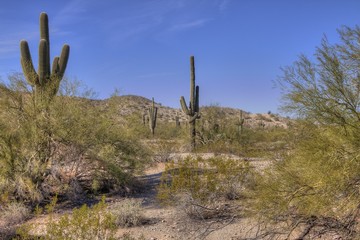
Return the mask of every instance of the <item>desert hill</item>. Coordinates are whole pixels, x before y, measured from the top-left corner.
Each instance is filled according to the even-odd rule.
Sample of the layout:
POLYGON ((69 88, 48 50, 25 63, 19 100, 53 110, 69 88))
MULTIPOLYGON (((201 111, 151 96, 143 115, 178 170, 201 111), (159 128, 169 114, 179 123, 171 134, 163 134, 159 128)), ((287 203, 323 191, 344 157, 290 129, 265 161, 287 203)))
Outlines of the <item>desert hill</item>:
MULTIPOLYGON (((204 117, 199 120, 202 121, 206 121, 210 118, 217 119, 228 122, 235 122, 239 119, 240 111, 241 110, 243 111, 243 118, 245 119, 244 126, 253 127, 288 127, 289 120, 277 114, 267 113, 250 113, 249 111, 233 108, 217 106, 202 106, 200 109, 201 115, 204 117)), ((131 115, 138 115, 140 120, 144 114, 147 114, 148 108, 151 107, 152 100, 146 98, 141 96, 131 95, 124 95, 122 96, 117 96, 102 100, 91 100, 92 103, 104 111, 108 111, 110 109, 110 105, 115 105, 115 111, 110 114, 115 118, 121 121, 125 117, 131 115)), ((179 117, 180 122, 186 123, 187 117, 180 108, 173 108, 161 105, 161 103, 155 102, 155 105, 158 109, 158 121, 163 122, 175 122, 175 116, 179 117)))

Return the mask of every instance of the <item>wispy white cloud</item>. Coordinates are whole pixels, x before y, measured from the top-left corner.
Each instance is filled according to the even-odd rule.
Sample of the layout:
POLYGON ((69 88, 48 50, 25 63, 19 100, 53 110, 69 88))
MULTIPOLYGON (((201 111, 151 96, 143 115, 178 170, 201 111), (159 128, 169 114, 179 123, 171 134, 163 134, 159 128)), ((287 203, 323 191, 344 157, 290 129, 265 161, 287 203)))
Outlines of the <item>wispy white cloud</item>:
MULTIPOLYGON (((212 11, 203 11, 203 9, 211 9, 218 13, 226 8, 230 0, 200 0, 196 1, 190 0, 157 0, 135 1, 127 1, 123 3, 116 0, 101 1, 95 0, 72 0, 61 9, 53 20, 54 34, 72 34, 59 25, 69 24, 81 22, 92 26, 92 29, 102 35, 104 40, 111 43, 118 43, 127 40, 135 40, 145 36, 156 35, 165 35, 173 32, 190 30, 190 29, 202 27, 217 16, 210 15, 212 11)), ((86 38, 88 31, 80 36, 86 38)), ((79 29, 76 31, 81 31, 84 29, 79 29)))
POLYGON ((223 13, 223 12, 227 10, 229 5, 231 1, 232 0, 220 0, 219 3, 219 11, 223 13))
POLYGON ((124 36, 131 37, 138 34, 148 31, 159 26, 163 24, 168 20, 168 16, 171 12, 176 11, 180 11, 181 8, 184 8, 186 0, 150 0, 143 2, 134 2, 128 5, 126 9, 117 11, 115 15, 111 15, 111 21, 107 21, 104 27, 107 29, 116 29, 118 30, 111 33, 115 34, 121 34, 124 36))
POLYGON ((198 28, 203 26, 212 19, 198 19, 189 22, 181 23, 174 25, 171 27, 170 27, 169 31, 182 31, 194 28, 198 28))
POLYGON ((15 34, 7 34, 0 37, 0 58, 6 58, 13 57, 19 55, 19 44, 22 39, 26 39, 28 41, 32 41, 38 35, 34 32, 26 31, 20 31, 22 32, 18 32, 15 34))
POLYGON ((0 58, 8 58, 10 54, 11 55, 12 55, 16 53, 16 51, 19 51, 19 47, 18 45, 13 43, 14 42, 0 42, 0 58))
POLYGON ((73 22, 77 19, 84 15, 87 11, 87 6, 93 1, 89 0, 72 0, 63 7, 57 14, 54 18, 53 22, 55 23, 53 24, 59 25, 73 22))

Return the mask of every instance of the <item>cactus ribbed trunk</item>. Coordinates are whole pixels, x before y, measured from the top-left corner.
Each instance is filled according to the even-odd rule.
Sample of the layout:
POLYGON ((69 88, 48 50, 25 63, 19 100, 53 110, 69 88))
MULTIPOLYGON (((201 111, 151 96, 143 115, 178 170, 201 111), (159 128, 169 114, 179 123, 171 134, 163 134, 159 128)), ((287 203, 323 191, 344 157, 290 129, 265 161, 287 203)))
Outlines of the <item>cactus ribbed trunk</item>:
POLYGON ((243 116, 243 112, 241 109, 240 111, 238 120, 236 124, 238 128, 238 136, 240 136, 242 134, 243 130, 244 120, 243 116))
POLYGON ((195 86, 195 69, 194 56, 190 56, 190 97, 189 108, 187 105, 183 96, 180 98, 180 102, 183 112, 188 115, 188 121, 190 126, 189 131, 190 129, 190 142, 191 150, 194 150, 196 146, 196 120, 200 118, 199 107, 199 86, 195 86))
POLYGON ((194 150, 196 146, 196 127, 195 122, 194 120, 191 124, 190 122, 190 127, 189 127, 191 139, 190 145, 192 150, 194 150))
POLYGON ((148 109, 149 117, 149 125, 152 135, 153 137, 155 133, 155 132, 157 116, 157 107, 155 107, 154 97, 153 99, 152 97, 152 104, 151 108, 148 109))
POLYGON ((180 120, 177 112, 176 111, 175 121, 175 125, 176 127, 180 127, 180 120))

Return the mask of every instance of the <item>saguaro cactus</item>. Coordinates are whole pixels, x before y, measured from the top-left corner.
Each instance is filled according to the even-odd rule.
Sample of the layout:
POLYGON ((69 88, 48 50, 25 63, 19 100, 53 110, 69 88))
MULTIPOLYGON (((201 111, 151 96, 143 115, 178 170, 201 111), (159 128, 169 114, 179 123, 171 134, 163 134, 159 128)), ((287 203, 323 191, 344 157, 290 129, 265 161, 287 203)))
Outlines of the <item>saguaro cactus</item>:
POLYGON ((156 106, 155 108, 154 98, 152 98, 152 105, 148 110, 149 120, 149 124, 152 135, 154 136, 155 132, 156 123, 157 117, 157 112, 158 108, 156 106))
POLYGON ((244 111, 240 110, 239 117, 236 123, 236 124, 238 128, 238 135, 242 134, 243 130, 243 125, 245 120, 244 120, 243 116, 243 112, 244 111))
POLYGON ((183 96, 181 96, 180 101, 181 106, 183 111, 187 116, 188 114, 188 120, 190 127, 191 148, 194 149, 196 144, 196 119, 200 119, 199 106, 199 86, 195 86, 195 73, 194 56, 190 56, 190 97, 189 108, 187 105, 183 96))
POLYGON ((175 119, 175 125, 176 127, 180 127, 180 119, 178 115, 178 112, 176 112, 175 119))
POLYGON ((22 40, 20 43, 21 57, 21 62, 23 71, 28 83, 34 87, 35 91, 36 100, 42 103, 50 101, 55 96, 58 91, 60 83, 63 77, 67 64, 69 56, 70 49, 69 45, 64 44, 60 57, 55 57, 52 64, 52 68, 50 68, 50 46, 49 35, 48 18, 47 14, 43 12, 40 16, 40 32, 39 55, 38 72, 36 72, 33 65, 29 48, 28 44, 26 40, 22 40))
POLYGON ((142 116, 142 120, 144 127, 148 121, 148 115, 146 111, 145 111, 142 116))
POLYGON ((36 72, 33 65, 29 48, 27 41, 23 40, 20 43, 21 63, 23 71, 27 81, 34 88, 34 96, 37 113, 34 123, 36 127, 36 133, 34 137, 37 147, 38 157, 43 165, 41 168, 45 171, 48 162, 51 155, 50 138, 51 140, 51 127, 49 123, 49 118, 50 110, 49 112, 50 103, 58 91, 60 83, 63 77, 67 64, 69 56, 70 48, 67 44, 63 46, 60 57, 55 57, 50 68, 50 45, 49 36, 48 17, 46 13, 41 13, 40 18, 40 33, 39 54, 38 71, 36 72))

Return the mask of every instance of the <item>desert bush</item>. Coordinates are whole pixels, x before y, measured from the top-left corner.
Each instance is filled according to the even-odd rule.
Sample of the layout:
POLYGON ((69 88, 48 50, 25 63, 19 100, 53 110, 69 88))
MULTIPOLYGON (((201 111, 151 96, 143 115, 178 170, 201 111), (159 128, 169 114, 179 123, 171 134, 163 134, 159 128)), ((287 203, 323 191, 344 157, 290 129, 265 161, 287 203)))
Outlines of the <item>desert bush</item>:
POLYGON ((186 141, 178 140, 169 140, 157 139, 153 139, 151 140, 146 140, 146 144, 148 147, 152 152, 153 160, 156 162, 166 162, 170 160, 171 156, 172 152, 173 153, 179 152, 183 142, 185 142, 186 141))
POLYGON ((8 224, 16 224, 20 223, 25 220, 30 216, 30 212, 29 208, 25 206, 22 202, 9 202, 3 206, 0 206, 1 214, 0 218, 8 224))
MULTIPOLYGON (((106 211, 105 197, 100 202, 89 208, 85 203, 82 207, 73 210, 71 214, 64 214, 58 219, 54 218, 50 212, 50 220, 46 226, 45 233, 38 237, 40 239, 44 239, 61 240, 65 239, 70 240, 108 240, 115 239, 115 231, 116 229, 115 220, 112 214, 106 211)), ((35 223, 31 225, 24 226, 18 230, 18 239, 34 239, 33 232, 37 227, 35 223)))
POLYGON ((188 129, 185 123, 179 126, 176 126, 175 122, 161 121, 159 121, 157 136, 159 138, 166 140, 170 140, 175 139, 179 140, 184 140, 188 138, 188 129))
POLYGON ((280 152, 287 149, 288 138, 292 136, 291 130, 282 127, 276 128, 259 129, 255 128, 244 128, 241 135, 237 134, 236 124, 229 120, 226 124, 221 133, 214 137, 208 134, 207 141, 203 141, 203 144, 198 146, 197 151, 200 152, 208 152, 232 154, 247 157, 263 157, 272 158, 280 152))
MULTIPOLYGON (((164 140, 183 139, 187 137, 187 130, 185 125, 177 127, 174 122, 170 122, 159 119, 157 120, 157 124, 155 136, 152 136, 148 123, 143 124, 142 117, 142 112, 135 112, 124 117, 125 121, 124 125, 126 130, 126 135, 138 139, 160 139, 164 140)), ((161 109, 158 109, 159 113, 160 113, 161 109)))
POLYGON ((85 89, 79 98, 79 84, 75 81, 63 81, 58 95, 53 98, 49 103, 46 120, 46 128, 40 128, 48 137, 47 150, 49 154, 42 154, 43 148, 42 141, 37 141, 39 127, 36 119, 40 117, 37 106, 34 102, 34 93, 21 74, 14 74, 9 77, 9 82, 0 84, 1 97, 0 102, 1 109, 0 130, 0 195, 7 195, 11 198, 17 198, 37 202, 49 197, 56 192, 64 195, 74 187, 80 187, 85 191, 98 191, 118 188, 131 182, 133 173, 140 170, 148 158, 145 150, 137 141, 124 134, 124 129, 109 118, 109 112, 102 112, 90 98, 93 92, 85 89), (49 157, 44 160, 45 155, 49 157))
POLYGON ((119 240, 144 240, 147 239, 143 236, 145 235, 138 236, 140 237, 135 237, 129 233, 124 233, 120 238, 119 240))
POLYGON ((243 192, 246 185, 250 183, 251 173, 249 165, 245 162, 238 159, 218 158, 212 158, 208 159, 188 157, 178 162, 172 162, 166 165, 166 168, 162 176, 158 194, 158 198, 165 204, 173 204, 184 203, 185 209, 189 216, 205 217, 205 215, 217 215, 222 208, 215 205, 220 204, 219 200, 231 200, 241 198, 243 192))
MULTIPOLYGON (((288 129, 281 127, 256 128, 256 127, 247 125, 248 118, 247 120, 248 113, 244 114, 245 122, 243 129, 240 134, 238 127, 239 116, 234 115, 227 117, 224 109, 217 106, 202 107, 202 117, 199 122, 197 137, 200 144, 196 147, 198 152, 203 152, 226 153, 235 154, 240 156, 253 157, 272 157, 279 151, 283 151, 286 147, 287 139, 291 133, 288 129)), ((260 114, 257 116, 264 116, 260 114)))
POLYGON ((139 112, 137 113, 130 114, 124 117, 125 121, 124 125, 126 126, 126 132, 127 136, 131 136, 138 139, 151 138, 151 134, 148 123, 143 124, 142 119, 142 114, 144 113, 139 112))
POLYGON ((127 227, 136 226, 140 225, 142 221, 144 218, 142 214, 141 201, 134 199, 124 199, 123 201, 114 203, 109 210, 113 215, 115 219, 115 224, 118 226, 127 227))
MULTIPOLYGON (((281 222, 286 224, 282 225, 282 232, 294 234, 297 230, 306 235, 315 236, 316 234, 332 232, 342 236, 346 239, 354 237, 357 226, 355 219, 358 215, 358 201, 359 197, 358 184, 360 166, 358 156, 358 150, 350 145, 345 136, 340 137, 337 132, 342 130, 333 127, 329 128, 306 124, 306 128, 301 126, 292 145, 296 147, 285 156, 257 178, 255 190, 248 207, 263 221, 270 222, 277 226, 281 222), (308 229, 308 232, 300 229, 308 229)), ((270 232, 274 231, 270 228, 265 229, 270 232)))
POLYGON ((313 238, 322 235, 328 238, 335 236, 342 239, 356 239, 360 237, 358 224, 359 212, 359 169, 360 165, 359 156, 359 134, 360 130, 359 111, 359 55, 360 27, 350 28, 345 27, 339 31, 341 42, 332 46, 325 38, 316 52, 314 61, 302 55, 293 65, 283 69, 284 73, 279 82, 284 91, 284 108, 303 120, 292 129, 294 137, 289 143, 290 151, 270 169, 258 178, 252 202, 253 212, 265 222, 274 223, 263 231, 268 236, 279 236, 280 232, 298 239, 313 238), (283 228, 276 230, 274 226, 283 228))
POLYGON ((115 228, 113 216, 109 213, 106 212, 106 206, 104 200, 90 208, 85 205, 78 209, 73 210, 72 215, 65 215, 60 218, 58 222, 52 222, 47 226, 46 235, 45 239, 86 239, 114 239, 114 232, 115 228))

